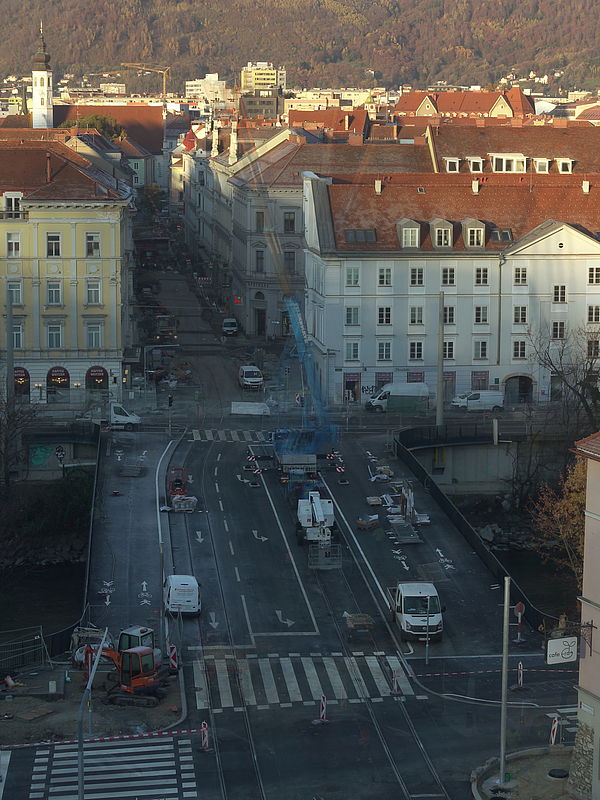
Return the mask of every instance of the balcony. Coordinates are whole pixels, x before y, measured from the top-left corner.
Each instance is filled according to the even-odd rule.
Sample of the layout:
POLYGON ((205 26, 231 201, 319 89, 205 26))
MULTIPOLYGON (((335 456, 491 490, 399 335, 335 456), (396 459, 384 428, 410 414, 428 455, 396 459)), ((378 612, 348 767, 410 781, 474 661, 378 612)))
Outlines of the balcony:
POLYGON ((0 221, 13 221, 18 220, 23 221, 27 221, 29 217, 29 212, 25 211, 0 211, 0 221))

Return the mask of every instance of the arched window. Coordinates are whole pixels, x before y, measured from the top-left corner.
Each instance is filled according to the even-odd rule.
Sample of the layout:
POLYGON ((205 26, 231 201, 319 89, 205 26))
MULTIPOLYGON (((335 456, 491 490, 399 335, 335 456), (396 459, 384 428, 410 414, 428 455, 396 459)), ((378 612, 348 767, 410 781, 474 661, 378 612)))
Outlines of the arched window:
POLYGON ((264 301, 265 297, 264 298, 264 293, 260 291, 257 291, 255 294, 254 299, 258 301, 264 301))

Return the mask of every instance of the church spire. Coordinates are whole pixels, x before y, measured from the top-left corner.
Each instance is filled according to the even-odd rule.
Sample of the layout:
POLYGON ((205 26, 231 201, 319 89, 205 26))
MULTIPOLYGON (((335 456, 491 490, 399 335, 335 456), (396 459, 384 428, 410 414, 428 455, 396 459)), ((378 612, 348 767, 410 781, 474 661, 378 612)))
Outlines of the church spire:
POLYGON ((50 57, 46 49, 43 31, 43 22, 40 20, 40 36, 38 49, 33 59, 33 70, 50 70, 50 57))

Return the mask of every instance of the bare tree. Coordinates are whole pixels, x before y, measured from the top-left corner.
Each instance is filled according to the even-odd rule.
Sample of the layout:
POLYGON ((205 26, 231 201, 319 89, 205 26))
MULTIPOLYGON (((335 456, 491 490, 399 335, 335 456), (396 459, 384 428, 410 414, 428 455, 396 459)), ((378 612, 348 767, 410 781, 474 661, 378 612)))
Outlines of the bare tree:
POLYGON ((600 428, 600 392, 598 384, 600 372, 600 326, 596 325, 585 326, 569 329, 561 322, 554 322, 546 328, 530 335, 529 340, 535 359, 541 368, 546 370, 561 383, 563 414, 567 415, 578 434, 579 433, 600 428))
POLYGON ((6 494, 10 485, 11 473, 23 457, 22 439, 24 430, 29 427, 37 415, 37 407, 27 404, 17 404, 13 402, 7 403, 3 399, 0 403, 0 494, 6 494))

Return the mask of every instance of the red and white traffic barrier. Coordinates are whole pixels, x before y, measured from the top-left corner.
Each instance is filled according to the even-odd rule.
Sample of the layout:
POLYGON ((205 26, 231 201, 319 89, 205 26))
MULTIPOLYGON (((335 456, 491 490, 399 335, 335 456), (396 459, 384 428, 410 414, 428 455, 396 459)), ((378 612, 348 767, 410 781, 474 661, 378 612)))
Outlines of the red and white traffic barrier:
POLYGON ((555 745, 556 743, 557 734, 559 722, 558 717, 554 717, 552 723, 550 735, 550 739, 549 741, 550 745, 555 745))
POLYGON ((393 682, 391 694, 394 696, 400 695, 401 691, 399 685, 398 671, 394 671, 393 674, 393 682))
POLYGON ((523 666, 522 662, 518 662, 517 673, 517 685, 519 688, 523 688, 523 683, 524 673, 523 666))
POLYGON ((201 725, 201 746, 203 750, 208 750, 208 725, 204 720, 201 725))
MULTIPOLYGON (((100 737, 84 738, 84 743, 110 742, 117 741, 133 740, 190 735, 201 733, 201 729, 191 728, 193 729, 175 730, 166 730, 156 731, 140 734, 132 734, 100 737)), ((7 750, 30 748, 38 747, 42 745, 46 746, 61 745, 71 745, 78 744, 78 740, 63 740, 49 741, 48 740, 41 742, 35 742, 15 744, 0 745, 0 751, 7 750)))
POLYGON ((319 718, 320 722, 327 722, 326 712, 327 710, 327 700, 325 695, 322 695, 320 702, 320 713, 319 718))
POLYGON ((176 645, 168 645, 168 657, 169 673, 178 673, 178 656, 177 649, 176 645))

